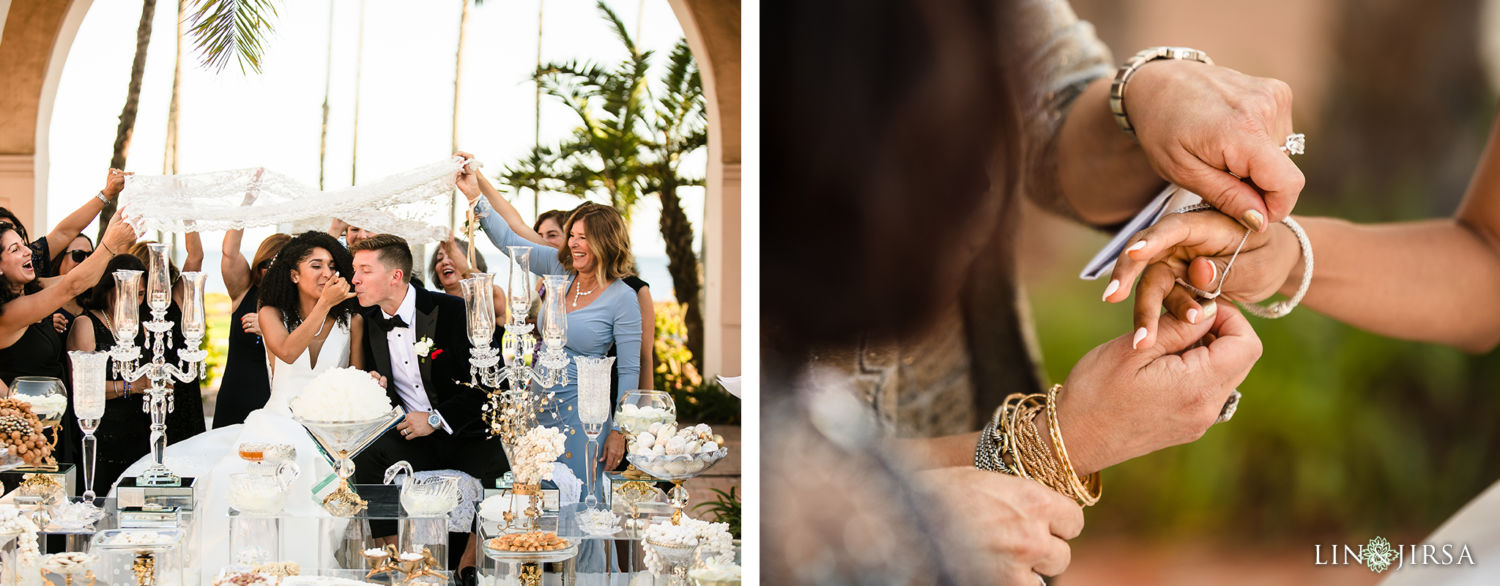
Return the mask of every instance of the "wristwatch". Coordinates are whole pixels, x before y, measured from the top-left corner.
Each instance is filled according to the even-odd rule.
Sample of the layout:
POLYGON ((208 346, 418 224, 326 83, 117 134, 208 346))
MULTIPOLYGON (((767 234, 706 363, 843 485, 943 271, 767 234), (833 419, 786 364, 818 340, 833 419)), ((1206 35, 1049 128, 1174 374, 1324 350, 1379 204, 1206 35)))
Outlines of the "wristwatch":
POLYGON ((427 420, 429 426, 435 429, 440 429, 441 427, 442 419, 439 413, 434 410, 429 413, 427 420))

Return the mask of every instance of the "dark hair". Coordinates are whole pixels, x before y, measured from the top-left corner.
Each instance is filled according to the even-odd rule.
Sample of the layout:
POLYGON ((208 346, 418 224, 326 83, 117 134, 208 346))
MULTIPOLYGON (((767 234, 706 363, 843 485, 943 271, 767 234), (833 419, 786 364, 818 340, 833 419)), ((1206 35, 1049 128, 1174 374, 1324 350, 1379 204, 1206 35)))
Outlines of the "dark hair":
MULTIPOLYGON (((296 284, 291 279, 291 274, 297 270, 297 266, 311 255, 316 248, 326 249, 330 253, 336 273, 347 279, 353 275, 352 258, 348 250, 333 237, 324 232, 308 231, 290 239, 275 257, 262 282, 259 290, 258 307, 274 307, 282 313, 284 324, 290 332, 301 324, 303 317, 300 313, 300 295, 296 284)), ((358 310, 357 300, 349 299, 334 307, 329 314, 339 324, 346 324, 350 315, 358 310)))
POLYGON ((533 226, 533 230, 540 234, 541 226, 546 220, 551 220, 558 224, 560 229, 564 226, 569 215, 571 215, 572 211, 554 210, 550 210, 540 214, 533 226))
MULTIPOLYGON (((440 280, 436 272, 436 265, 438 262, 438 253, 444 249, 440 244, 433 251, 429 265, 429 272, 435 285, 441 287, 440 280)), ((474 256, 475 262, 472 268, 476 269, 480 272, 487 272, 487 263, 482 252, 476 251, 474 256)), ((471 245, 466 241, 460 238, 453 238, 460 251, 467 253, 471 245)))
POLYGON ((406 283, 412 280, 413 258, 409 245, 403 238, 390 234, 380 234, 362 240, 351 247, 351 252, 368 251, 376 251, 380 261, 388 267, 401 270, 406 283))
POLYGON ((856 341, 860 335, 907 334, 927 322, 938 307, 957 302, 964 276, 953 261, 972 247, 976 231, 1003 218, 1019 173, 1021 126, 1016 97, 1033 95, 1004 58, 1018 12, 1013 3, 987 0, 898 0, 870 3, 866 0, 779 3, 767 21, 780 23, 777 41, 763 47, 764 62, 778 64, 762 87, 763 144, 771 145, 761 165, 765 184, 777 186, 761 196, 761 217, 769 218, 762 235, 762 346, 768 370, 795 368, 817 346, 856 341), (834 249, 855 253, 836 262, 813 262, 834 249))
POLYGON ((29 234, 27 230, 16 215, 11 211, 4 207, 0 207, 0 223, 10 223, 23 241, 30 242, 29 234))
MULTIPOLYGON (((4 305, 18 297, 11 290, 9 276, 0 275, 0 313, 3 313, 4 305)), ((21 245, 29 247, 29 243, 25 239, 23 230, 18 229, 17 225, 0 221, 0 239, 7 233, 14 232, 22 239, 21 245)), ((23 286, 23 294, 31 294, 41 290, 40 279, 34 279, 23 286)), ((4 212, 4 208, 0 208, 0 212, 4 212)))
MULTIPOLYGON (((65 245, 63 250, 57 252, 56 256, 51 260, 51 266, 54 272, 57 272, 60 266, 62 261, 67 254, 67 245, 65 245)), ((81 232, 66 244, 70 245, 72 240, 76 240, 78 238, 83 238, 90 243, 90 247, 93 248, 94 246, 92 239, 81 232)))
POLYGON ((76 297, 78 304, 86 310, 95 310, 108 311, 110 307, 110 295, 116 288, 116 282, 113 276, 115 272, 123 270, 136 270, 145 272, 147 268, 145 264, 133 255, 126 254, 115 256, 109 261, 103 274, 100 279, 93 287, 76 297))

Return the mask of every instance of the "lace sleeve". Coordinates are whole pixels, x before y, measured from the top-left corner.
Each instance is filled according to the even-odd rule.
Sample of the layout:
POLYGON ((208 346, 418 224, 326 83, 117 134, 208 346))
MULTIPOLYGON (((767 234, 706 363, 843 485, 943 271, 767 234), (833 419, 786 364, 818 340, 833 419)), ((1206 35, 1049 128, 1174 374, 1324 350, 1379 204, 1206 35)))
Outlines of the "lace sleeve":
POLYGON ((1080 222, 1080 217, 1063 196, 1058 184, 1056 154, 1058 134, 1075 99, 1091 82, 1113 74, 1114 64, 1110 49, 1098 39, 1092 24, 1079 19, 1066 0, 1028 0, 1020 3, 1019 17, 1034 25, 1023 28, 1025 33, 1012 47, 1024 72, 1039 83, 1034 85, 1034 93, 1021 99, 1023 127, 1026 147, 1026 170, 1022 188, 1027 197, 1043 208, 1080 222))

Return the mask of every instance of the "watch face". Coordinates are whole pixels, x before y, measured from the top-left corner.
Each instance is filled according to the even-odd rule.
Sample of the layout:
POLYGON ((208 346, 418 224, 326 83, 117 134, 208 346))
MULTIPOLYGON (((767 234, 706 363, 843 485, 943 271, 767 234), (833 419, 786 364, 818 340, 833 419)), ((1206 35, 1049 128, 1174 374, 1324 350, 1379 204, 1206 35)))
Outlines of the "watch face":
POLYGON ((429 425, 433 427, 437 427, 441 424, 441 419, 439 415, 434 412, 429 415, 428 420, 429 425))

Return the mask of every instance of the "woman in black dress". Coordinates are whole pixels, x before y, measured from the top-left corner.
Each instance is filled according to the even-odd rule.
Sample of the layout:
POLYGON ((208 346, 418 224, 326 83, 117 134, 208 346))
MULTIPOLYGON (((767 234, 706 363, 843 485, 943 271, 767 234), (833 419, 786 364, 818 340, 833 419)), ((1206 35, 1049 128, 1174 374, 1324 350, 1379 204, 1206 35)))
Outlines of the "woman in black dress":
POLYGON ((292 237, 285 234, 275 234, 263 240, 257 250, 252 264, 239 252, 244 230, 231 230, 226 232, 222 248, 221 272, 234 306, 230 327, 226 365, 221 381, 213 417, 213 429, 243 423, 249 413, 264 406, 270 394, 267 357, 258 326, 258 285, 277 254, 292 237))
MULTIPOLYGON (((144 411, 146 378, 124 382, 111 361, 105 384, 105 413, 95 437, 99 438, 94 486, 97 492, 105 493, 129 465, 150 452, 150 416, 144 411)), ((84 311, 74 321, 67 339, 67 350, 72 351, 106 351, 114 345, 113 317, 116 295, 115 272, 121 270, 146 270, 145 265, 132 255, 121 255, 112 259, 98 283, 79 300, 84 311)), ((138 298, 144 298, 144 279, 138 287, 138 298)), ((144 343, 144 338, 138 336, 137 343, 144 343)))
MULTIPOLYGON (((51 317, 65 302, 86 290, 98 281, 111 257, 130 246, 135 238, 134 230, 116 217, 102 239, 100 253, 92 255, 66 276, 50 279, 44 284, 38 280, 32 250, 12 225, 0 222, 0 380, 11 386, 17 376, 46 376, 58 378, 66 382, 70 379, 64 356, 64 342, 51 317)), ((59 440, 59 461, 72 461, 75 450, 71 438, 77 426, 68 424, 72 420, 70 400, 59 440)))

